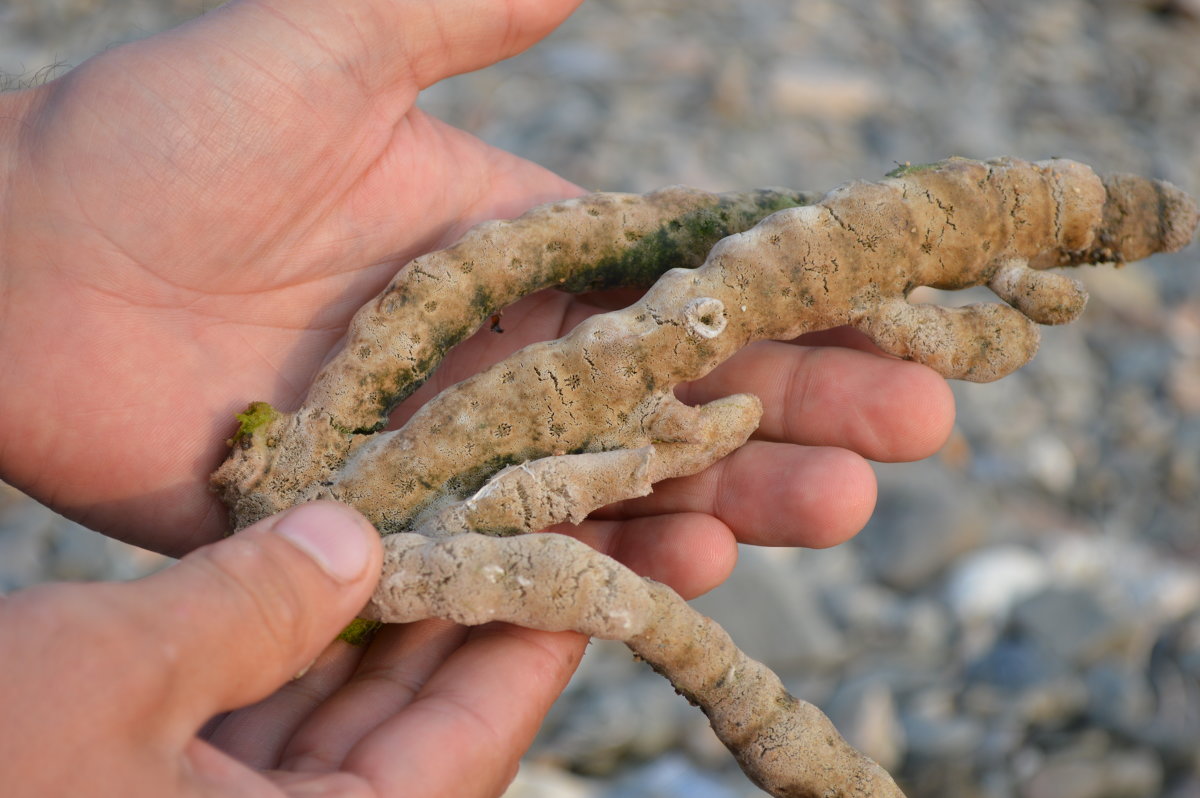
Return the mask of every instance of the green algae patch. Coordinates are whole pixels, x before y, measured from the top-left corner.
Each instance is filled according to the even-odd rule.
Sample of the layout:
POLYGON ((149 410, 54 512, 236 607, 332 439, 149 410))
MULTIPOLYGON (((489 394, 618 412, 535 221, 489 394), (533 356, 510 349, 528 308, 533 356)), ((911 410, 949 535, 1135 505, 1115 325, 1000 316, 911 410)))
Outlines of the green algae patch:
POLYGON ((230 445, 236 444, 247 438, 252 437, 255 431, 268 425, 282 414, 266 402, 257 401, 251 403, 245 412, 236 414, 236 418, 240 424, 239 428, 230 441, 230 445))
MULTIPOLYGON (((956 166, 969 166, 974 163, 979 163, 961 156, 953 156, 940 161, 914 164, 910 162, 897 163, 897 167, 885 174, 885 178, 897 178, 918 175, 926 172, 949 168, 956 166)), ((986 163, 1000 163, 996 161, 986 163)))
POLYGON ((338 636, 338 639, 355 646, 362 646, 368 644, 374 637, 376 632, 384 625, 378 621, 355 618, 350 624, 346 626, 338 636))
POLYGON ((937 168, 945 165, 945 162, 924 163, 914 164, 910 162, 896 165, 897 167, 886 173, 885 177, 890 178, 898 178, 917 174, 937 168))

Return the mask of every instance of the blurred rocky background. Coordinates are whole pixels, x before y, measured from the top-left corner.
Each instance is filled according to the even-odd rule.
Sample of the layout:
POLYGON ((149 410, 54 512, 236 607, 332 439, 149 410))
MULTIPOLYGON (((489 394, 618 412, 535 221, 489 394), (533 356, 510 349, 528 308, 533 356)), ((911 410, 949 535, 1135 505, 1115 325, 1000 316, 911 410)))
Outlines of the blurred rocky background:
MULTIPOLYGON (((1093 299, 1081 323, 1046 331, 1042 353, 1024 370, 994 385, 955 385, 960 410, 955 436, 940 455, 923 463, 879 467, 880 507, 866 531, 850 545, 819 551, 746 550, 732 580, 696 604, 726 625, 747 651, 776 667, 796 693, 823 705, 850 739, 894 771, 913 798, 1200 798, 1200 245, 1126 269, 1084 271, 1093 299)), ((674 182, 716 189, 769 185, 817 188, 951 155, 1078 158, 1103 171, 1130 171, 1171 180, 1195 195, 1200 191, 1200 2, 1190 0, 589 0, 563 28, 534 50, 497 67, 444 82, 424 95, 427 110, 594 189, 643 191, 674 182)), ((758 795, 709 732, 703 718, 621 647, 596 643, 527 759, 509 798, 729 798, 758 795)), ((51 77, 117 41, 149 34, 217 4, 200 0, 0 0, 0 67, 10 86, 51 77)), ((128 578, 158 566, 162 560, 101 538, 10 492, 0 498, 0 590, 48 579, 128 578)), ((925 295, 958 304, 977 297, 925 295)))

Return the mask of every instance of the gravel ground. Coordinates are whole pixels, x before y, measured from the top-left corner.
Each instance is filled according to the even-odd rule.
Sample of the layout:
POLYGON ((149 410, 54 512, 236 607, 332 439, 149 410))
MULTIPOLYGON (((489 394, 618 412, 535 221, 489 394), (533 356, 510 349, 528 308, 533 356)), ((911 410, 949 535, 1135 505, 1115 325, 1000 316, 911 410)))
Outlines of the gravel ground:
MULTIPOLYGON (((771 663, 798 693, 823 705, 852 740, 893 769, 913 798, 1200 798, 1200 250, 1191 249, 1123 270, 1085 271, 1093 299, 1081 323, 1049 331, 1036 361, 995 385, 956 385, 960 408, 955 437, 939 456, 918 464, 880 467, 880 509, 853 544, 822 552, 747 550, 732 580, 697 603, 724 623, 749 652, 771 663)), ((642 191, 673 182, 718 189, 766 185, 819 188, 946 156, 1076 157, 1103 171, 1132 171, 1169 180, 1200 193, 1200 5, 1194 0, 823 0, 728 3, 712 0, 590 0, 560 31, 532 51, 495 68, 436 85, 421 100, 429 111, 592 188, 642 191)), ((553 713, 510 793, 511 798, 696 798, 756 795, 695 713, 620 648, 597 644, 553 713)), ((15 84, 52 75, 119 40, 152 32, 215 4, 198 0, 9 0, 0 9, 0 68, 15 84)), ((56 578, 127 578, 161 565, 161 559, 104 540, 10 493, 0 495, 0 589, 56 578)), ((972 297, 930 297, 957 304, 972 297)))

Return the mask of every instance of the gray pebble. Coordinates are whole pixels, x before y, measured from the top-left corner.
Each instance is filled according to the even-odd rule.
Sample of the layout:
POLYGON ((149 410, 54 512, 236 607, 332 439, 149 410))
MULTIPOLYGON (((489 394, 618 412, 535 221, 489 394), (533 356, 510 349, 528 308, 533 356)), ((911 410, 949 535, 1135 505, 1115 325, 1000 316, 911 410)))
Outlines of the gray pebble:
POLYGON ((1133 618, 1124 618, 1106 608, 1094 593, 1073 589, 1050 588, 1024 600, 1014 607, 1013 622, 1017 630, 1053 656, 1067 663, 1087 665, 1106 655, 1116 653, 1133 631, 1133 618))
POLYGON ((1022 798, 1147 798, 1160 794, 1163 778, 1162 764, 1153 753, 1146 751, 1107 751, 1092 757, 1069 754, 1048 758, 1022 789, 1022 798))
POLYGON ((751 656, 777 669, 790 669, 799 667, 826 668, 840 664, 846 656, 846 646, 841 634, 823 611, 816 586, 821 578, 819 562, 826 552, 815 552, 802 557, 792 557, 786 552, 775 552, 754 548, 743 548, 734 574, 717 589, 692 601, 693 606, 722 625, 741 648, 751 656))
POLYGON ((957 473, 933 461, 901 466, 883 466, 878 469, 880 487, 876 513, 857 539, 866 563, 876 577, 887 585, 902 591, 914 591, 926 586, 948 565, 983 542, 986 527, 977 507, 983 496, 976 496, 974 501, 963 501, 963 497, 972 494, 972 487, 957 473))
POLYGON ((848 742, 888 770, 893 770, 903 763, 905 752, 905 729, 899 718, 895 697, 884 680, 869 678, 847 682, 840 686, 826 707, 829 717, 848 742))

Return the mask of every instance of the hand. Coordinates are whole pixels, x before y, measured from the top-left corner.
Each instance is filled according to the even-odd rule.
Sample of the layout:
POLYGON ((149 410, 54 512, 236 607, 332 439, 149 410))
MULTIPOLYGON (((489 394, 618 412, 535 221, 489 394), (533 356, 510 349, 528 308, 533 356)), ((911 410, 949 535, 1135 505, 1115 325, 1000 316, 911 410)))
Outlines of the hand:
MULTIPOLYGON (((40 89, 0 96, 0 286, 3 290, 0 343, 7 378, 0 399, 0 476, 90 527, 176 556, 219 537, 226 530, 225 512, 205 487, 239 411, 252 399, 295 408, 316 368, 337 343, 352 312, 416 254, 446 245, 480 219, 513 216, 532 204, 581 192, 538 166, 495 149, 413 108, 418 90, 448 75, 475 69, 524 49, 546 34, 575 7, 575 0, 325 3, 314 0, 247 0, 230 4, 169 33, 111 50, 40 89)), ((740 355, 692 398, 732 390, 759 392, 772 414, 761 432, 764 441, 686 489, 696 496, 669 506, 715 514, 745 539, 820 545, 844 538, 860 527, 873 504, 873 479, 859 455, 885 460, 923 457, 938 447, 950 424, 950 399, 942 381, 920 368, 846 351, 775 344, 740 355)), ((505 313, 506 334, 458 350, 434 383, 465 375, 517 345, 554 335, 595 308, 548 291, 505 313)))
POLYGON ((445 76, 481 67, 526 48, 558 25, 579 0, 455 0, 451 2, 249 0, 231 3, 173 31, 108 51, 41 89, 0 96, 0 350, 6 370, 0 405, 0 476, 94 529, 176 556, 219 537, 227 528, 224 511, 206 486, 240 410, 252 399, 296 407, 317 367, 341 336, 351 314, 416 254, 449 244, 480 219, 516 215, 532 204, 581 191, 546 171, 449 127, 412 107, 419 90, 445 76))
MULTIPOLYGON (((304 696, 314 678, 291 679, 321 654, 310 673, 325 668, 350 646, 338 642, 322 655, 320 650, 365 601, 377 579, 382 554, 376 533, 361 516, 340 504, 314 503, 266 520, 234 537, 196 551, 165 571, 132 584, 44 585, 0 599, 0 701, 0 771, 5 774, 5 795, 18 798, 58 795, 197 796, 478 796, 500 793, 546 708, 547 697, 528 702, 529 688, 543 678, 561 685, 576 663, 542 641, 561 636, 511 631, 529 648, 518 671, 512 657, 493 658, 494 642, 510 633, 500 628, 476 633, 429 680, 422 693, 378 727, 346 740, 344 761, 326 770, 295 756, 293 768, 276 751, 269 770, 254 770, 196 736, 197 729, 213 714, 259 700, 286 682, 281 692, 304 696)), ((413 659, 434 660, 434 653, 411 649, 413 659)), ((270 744, 260 736, 259 757, 270 744)))
MULTIPOLYGON (((515 215, 532 204, 581 192, 538 166, 497 150, 414 109, 416 92, 443 77, 486 65, 531 45, 574 9, 574 0, 323 3, 316 0, 241 0, 166 34, 110 51, 41 89, 0 96, 0 355, 7 371, 0 395, 0 476, 84 523, 141 545, 177 554, 218 538, 226 528, 223 510, 205 488, 207 474, 220 462, 233 414, 255 399, 292 409, 354 310, 416 254, 446 245, 477 220, 515 215)), ((632 566, 693 596, 722 581, 734 562, 737 541, 781 545, 831 545, 858 531, 874 504, 874 480, 865 459, 910 460, 932 454, 949 431, 953 405, 944 382, 926 368, 879 356, 861 337, 838 330, 797 342, 756 344, 683 393, 693 403, 744 390, 761 395, 768 410, 757 440, 704 474, 663 484, 652 496, 609 508, 574 533, 632 566)), ((465 694, 510 713, 517 730, 446 712, 447 733, 526 739, 582 652, 582 638, 500 627, 469 631, 433 622, 386 629, 365 652, 335 644, 301 680, 209 727, 209 738, 250 765, 334 771, 377 729, 400 732, 430 691, 461 707, 465 694), (485 651, 491 666, 470 671, 485 651)), ((545 291, 505 312, 505 336, 484 334, 459 347, 412 403, 532 340, 551 337, 597 309, 596 303, 545 291)), ((515 760, 504 747, 487 773, 506 771, 515 760)))

